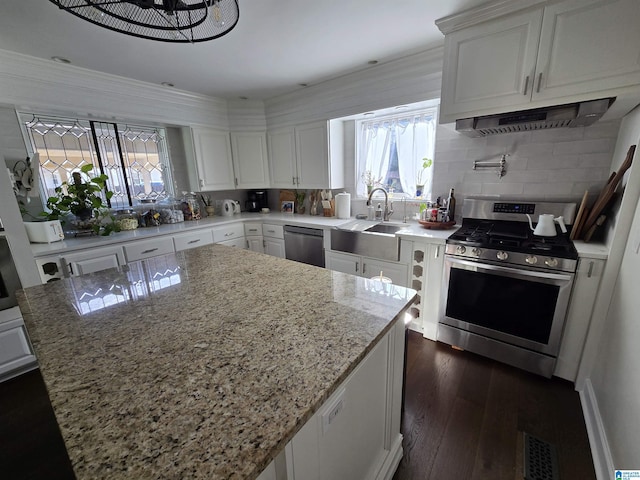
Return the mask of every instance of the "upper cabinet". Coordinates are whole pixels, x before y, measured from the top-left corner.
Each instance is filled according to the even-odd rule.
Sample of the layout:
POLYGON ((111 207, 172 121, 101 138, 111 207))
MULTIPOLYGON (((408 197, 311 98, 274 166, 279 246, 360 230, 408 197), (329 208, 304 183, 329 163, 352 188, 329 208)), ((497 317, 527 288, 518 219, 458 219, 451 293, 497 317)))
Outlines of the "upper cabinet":
POLYGON ((271 184, 272 188, 290 188, 311 189, 344 188, 343 158, 342 149, 343 142, 342 123, 322 121, 271 131, 269 133, 269 149, 271 184))
POLYGON ((266 132, 230 132, 204 127, 183 128, 183 137, 188 159, 191 189, 195 191, 209 191, 254 188, 269 188, 269 168, 266 141, 266 132))
POLYGON ((264 188, 269 187, 270 183, 269 178, 269 166, 267 152, 266 132, 231 132, 231 138, 232 154, 236 188, 246 189, 249 188, 264 188))
POLYGON ((190 173, 191 188, 195 191, 204 191, 227 190, 235 188, 235 178, 233 168, 231 146, 228 132, 204 127, 195 127, 185 130, 184 140, 186 153, 191 153, 188 146, 193 145, 193 158, 188 163, 192 167, 196 167, 190 173))
POLYGON ((636 0, 566 0, 561 2, 531 2, 538 6, 519 12, 509 12, 505 15, 504 2, 495 2, 496 11, 500 16, 492 20, 487 20, 492 8, 466 12, 436 21, 445 35, 445 40, 440 123, 447 123, 462 118, 538 107, 617 95, 620 90, 640 83, 640 57, 637 47, 640 43, 640 31, 635 24, 640 15, 640 3, 636 0))

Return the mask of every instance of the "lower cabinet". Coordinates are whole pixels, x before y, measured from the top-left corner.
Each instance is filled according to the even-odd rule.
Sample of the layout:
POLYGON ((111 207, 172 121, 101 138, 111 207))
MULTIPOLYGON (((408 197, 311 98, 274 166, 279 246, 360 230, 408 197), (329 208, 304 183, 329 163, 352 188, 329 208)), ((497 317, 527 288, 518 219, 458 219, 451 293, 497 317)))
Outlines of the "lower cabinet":
POLYGON ((168 236, 158 237, 147 240, 141 240, 125 244, 124 249, 127 262, 141 260, 155 256, 168 254, 174 252, 174 245, 172 237, 168 236))
POLYGON ((566 318, 560 350, 557 360, 554 375, 570 381, 575 382, 585 342, 591 319, 591 315, 606 262, 605 260, 584 257, 579 259, 566 318))
POLYGON ((382 340, 369 352, 365 358, 302 428, 285 448, 287 480, 391 479, 402 456, 402 436, 400 432, 405 332, 403 321, 399 320, 382 340))
POLYGON ((66 254, 62 257, 62 265, 67 271, 69 275, 78 276, 120 266, 126 263, 124 251, 122 246, 119 245, 115 246, 111 246, 91 249, 74 253, 66 254))
POLYGON ((325 251, 325 260, 326 268, 332 270, 364 277, 372 277, 379 276, 382 271, 383 276, 390 278, 393 284, 401 286, 407 286, 408 272, 407 266, 401 263, 395 263, 347 253, 332 251, 325 251))
POLYGON ((262 231, 264 242, 264 253, 281 258, 286 258, 285 252, 284 233, 283 225, 266 224, 262 224, 262 231))
POLYGON ((262 233, 262 222, 248 222, 244 224, 244 230, 246 241, 246 248, 250 250, 255 252, 264 253, 264 241, 262 233))
POLYGON ((0 312, 0 381, 3 381, 37 367, 37 362, 29 341, 21 313, 18 307, 14 307, 0 312))
POLYGON ((413 246, 411 265, 411 281, 409 287, 415 289, 418 293, 418 299, 410 309, 409 312, 413 318, 409 328, 422 333, 424 337, 436 341, 440 309, 442 289, 447 287, 442 285, 445 244, 419 243, 415 242, 413 246))
POLYGON ((206 245, 213 243, 213 238, 211 230, 208 229, 204 230, 198 230, 190 232, 187 232, 173 236, 173 239, 175 251, 181 251, 206 245))

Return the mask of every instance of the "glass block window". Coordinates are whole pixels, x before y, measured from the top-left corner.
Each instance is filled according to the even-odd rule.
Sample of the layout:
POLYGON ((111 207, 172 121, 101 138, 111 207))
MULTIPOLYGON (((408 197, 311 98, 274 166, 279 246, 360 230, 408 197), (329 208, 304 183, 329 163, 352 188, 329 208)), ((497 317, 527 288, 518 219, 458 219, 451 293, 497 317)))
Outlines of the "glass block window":
POLYGON ((104 173, 110 178, 107 182, 108 188, 115 193, 110 201, 110 206, 115 209, 138 205, 142 199, 153 199, 160 200, 174 194, 170 163, 165 140, 164 130, 156 127, 119 124, 107 122, 57 118, 31 115, 23 123, 33 151, 39 153, 40 160, 41 188, 44 198, 51 196, 57 186, 70 179, 74 171, 79 171, 84 164, 92 164, 94 168, 92 174, 104 173))

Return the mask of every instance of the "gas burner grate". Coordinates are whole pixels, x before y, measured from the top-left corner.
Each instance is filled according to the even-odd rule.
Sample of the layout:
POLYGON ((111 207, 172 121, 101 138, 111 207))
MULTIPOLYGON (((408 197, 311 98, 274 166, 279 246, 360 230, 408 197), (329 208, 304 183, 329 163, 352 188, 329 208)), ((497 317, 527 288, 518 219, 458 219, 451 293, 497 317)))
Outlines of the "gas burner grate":
POLYGON ((558 480, 559 476, 558 469, 557 454, 555 446, 545 441, 524 432, 525 447, 524 464, 524 480, 558 480))

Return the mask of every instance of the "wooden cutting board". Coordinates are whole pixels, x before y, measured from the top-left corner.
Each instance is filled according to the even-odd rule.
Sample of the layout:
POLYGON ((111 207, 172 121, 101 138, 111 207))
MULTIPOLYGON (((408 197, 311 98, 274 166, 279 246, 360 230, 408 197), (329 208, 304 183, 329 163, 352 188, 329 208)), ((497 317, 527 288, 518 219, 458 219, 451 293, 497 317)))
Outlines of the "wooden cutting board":
POLYGON ((586 190, 581 201, 577 215, 574 222, 573 228, 570 235, 570 240, 579 239, 580 237, 580 233, 588 212, 587 213, 588 190, 586 190))
POLYGON ((614 194, 617 187, 625 172, 630 168, 635 151, 637 145, 632 145, 629 149, 625 160, 617 172, 610 177, 610 180, 607 184, 594 204, 584 224, 582 231, 588 231, 595 223, 602 213, 605 208, 609 203, 614 194))

